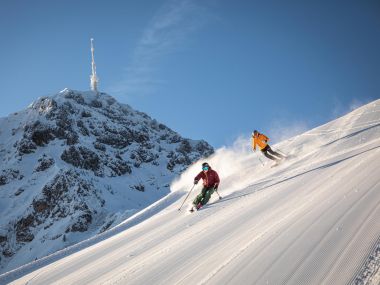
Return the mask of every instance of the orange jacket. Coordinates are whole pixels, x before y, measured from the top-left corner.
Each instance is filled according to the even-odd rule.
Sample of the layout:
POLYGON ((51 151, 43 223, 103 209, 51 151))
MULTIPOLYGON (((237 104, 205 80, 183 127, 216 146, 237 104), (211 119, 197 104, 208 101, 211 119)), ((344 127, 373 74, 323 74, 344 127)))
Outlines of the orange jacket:
POLYGON ((269 138, 263 134, 257 133, 257 135, 254 135, 252 138, 252 147, 255 151, 256 149, 256 145, 258 145, 261 151, 263 149, 267 146, 267 142, 269 141, 269 138))

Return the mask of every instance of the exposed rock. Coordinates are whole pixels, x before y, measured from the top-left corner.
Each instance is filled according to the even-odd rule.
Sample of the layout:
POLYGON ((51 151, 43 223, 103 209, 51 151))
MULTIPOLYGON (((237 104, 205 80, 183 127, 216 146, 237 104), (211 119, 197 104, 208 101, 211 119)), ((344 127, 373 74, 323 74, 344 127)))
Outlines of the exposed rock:
POLYGON ((30 132, 30 137, 33 143, 38 146, 42 146, 49 143, 49 141, 53 140, 55 137, 53 134, 54 130, 52 130, 49 126, 43 125, 38 121, 32 125, 29 130, 30 132))
POLYGON ((91 112, 84 110, 81 112, 81 116, 84 118, 88 118, 92 116, 91 112))
POLYGON ((94 142, 93 144, 95 149, 99 150, 103 152, 107 151, 106 150, 106 148, 104 144, 98 142, 94 142))
POLYGON ((34 235, 30 232, 30 228, 34 225, 35 221, 33 215, 29 214, 27 217, 23 218, 21 218, 16 224, 16 228, 15 226, 16 232, 16 241, 19 242, 29 242, 33 240, 34 239, 34 235))
POLYGON ((36 200, 38 201, 33 201, 33 206, 34 210, 38 213, 41 213, 45 211, 49 208, 48 202, 43 200, 36 200))
POLYGON ((15 254, 8 248, 7 248, 3 250, 2 253, 5 257, 11 257, 15 254))
POLYGON ((113 147, 118 149, 122 149, 128 147, 132 142, 129 135, 117 134, 111 134, 106 132, 97 138, 97 142, 100 143, 102 143, 113 147))
POLYGON ((117 176, 120 176, 128 173, 128 174, 132 173, 132 170, 130 166, 124 160, 120 159, 112 159, 106 162, 107 167, 111 169, 111 175, 109 175, 113 177, 117 176))
POLYGON ((215 152, 214 151, 207 142, 206 142, 202 140, 197 143, 195 148, 197 152, 198 152, 204 157, 206 157, 211 155, 215 152))
POLYGON ((80 146, 80 147, 71 146, 70 148, 65 150, 61 155, 61 159, 66 162, 73 165, 73 166, 85 169, 94 171, 95 172, 99 169, 100 165, 100 161, 98 155, 94 152, 90 150, 85 147, 80 146))
POLYGON ((72 91, 67 92, 64 96, 66 97, 64 98, 72 99, 79 104, 85 104, 85 101, 82 95, 79 94, 72 91))
POLYGON ((2 171, 0 175, 0 186, 5 185, 16 179, 22 179, 22 176, 20 175, 20 171, 16 169, 7 169, 2 171))
POLYGON ((84 121, 79 120, 77 123, 77 127, 78 127, 80 131, 83 136, 89 136, 90 134, 89 130, 88 130, 83 122, 84 121))
POLYGON ((187 154, 181 153, 177 153, 171 152, 168 157, 170 158, 169 162, 167 164, 167 169, 171 171, 173 171, 176 166, 179 165, 181 166, 181 170, 182 170, 187 166, 191 164, 191 160, 187 154))
POLYGON ((68 192, 70 185, 71 187, 70 180, 72 176, 72 172, 68 171, 69 172, 62 172, 58 174, 47 184, 43 187, 42 192, 43 195, 41 200, 40 201, 36 201, 35 203, 42 204, 46 204, 51 206, 47 208, 43 207, 46 209, 52 209, 56 203, 57 203, 62 200, 63 196, 68 192))
POLYGON ((177 151, 183 154, 187 154, 191 152, 192 152, 192 148, 188 140, 184 139, 186 140, 182 140, 178 148, 177 147, 177 151))
POLYGON ((15 143, 14 147, 16 147, 18 151, 19 156, 20 155, 33 153, 37 148, 36 144, 34 143, 30 140, 26 138, 22 138, 20 141, 15 143))
POLYGON ((145 187, 144 184, 140 183, 139 184, 131 186, 131 188, 141 192, 144 192, 145 191, 145 187))
POLYGON ((45 155, 38 160, 38 164, 35 169, 36 172, 44 171, 49 168, 55 163, 54 159, 45 155))
POLYGON ((70 227, 69 231, 74 232, 83 232, 88 230, 88 228, 92 221, 92 217, 91 213, 88 212, 83 214, 79 217, 78 217, 76 222, 70 227))
POLYGON ((14 195, 17 196, 18 196, 24 192, 25 190, 25 189, 21 187, 18 189, 17 190, 14 195))
POLYGON ((97 108, 101 108, 102 107, 102 103, 101 102, 97 100, 93 100, 91 103, 91 107, 97 108))
POLYGON ((181 142, 181 137, 177 134, 172 135, 169 139, 169 142, 172 143, 172 144, 181 142))
POLYGON ((142 147, 139 147, 139 148, 131 153, 130 158, 135 161, 135 163, 139 165, 142 163, 148 163, 153 161, 159 157, 157 154, 155 154, 148 150, 142 147))

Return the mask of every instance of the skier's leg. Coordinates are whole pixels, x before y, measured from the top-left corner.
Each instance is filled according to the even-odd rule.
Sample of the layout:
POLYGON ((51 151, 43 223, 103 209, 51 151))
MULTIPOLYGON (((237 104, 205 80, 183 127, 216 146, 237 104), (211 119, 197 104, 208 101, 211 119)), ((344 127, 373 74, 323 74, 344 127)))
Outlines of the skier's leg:
POLYGON ((197 196, 195 200, 194 199, 193 203, 196 207, 199 203, 202 203, 203 206, 202 200, 204 199, 207 189, 208 188, 204 187, 203 188, 200 194, 198 195, 197 196))
POLYGON ((279 160, 275 157, 270 155, 270 153, 269 155, 267 151, 262 150, 262 153, 268 158, 272 160, 276 160, 274 161, 279 160))
POLYGON ((193 202, 193 203, 195 206, 199 204, 203 198, 203 193, 202 195, 203 190, 201 193, 197 195, 193 202))
POLYGON ((203 206, 204 205, 207 204, 207 203, 209 200, 214 191, 214 189, 215 188, 211 187, 206 189, 208 190, 206 191, 204 197, 201 202, 203 206))
POLYGON ((200 195, 199 193, 193 201, 193 205, 197 205, 198 204, 200 199, 201 199, 200 195))
POLYGON ((281 154, 280 154, 277 152, 273 151, 269 145, 267 147, 267 151, 272 155, 277 157, 274 159, 278 160, 278 158, 283 159, 281 158, 286 158, 281 154))
POLYGON ((274 151, 273 150, 274 155, 281 158, 282 159, 284 159, 286 157, 278 152, 274 151))

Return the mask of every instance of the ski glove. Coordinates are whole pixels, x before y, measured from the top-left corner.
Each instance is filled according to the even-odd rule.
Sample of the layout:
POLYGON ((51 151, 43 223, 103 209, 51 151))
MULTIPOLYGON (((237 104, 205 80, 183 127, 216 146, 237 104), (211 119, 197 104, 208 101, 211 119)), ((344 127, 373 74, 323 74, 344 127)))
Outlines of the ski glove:
POLYGON ((194 180, 194 181, 195 186, 198 182, 198 180, 194 180))
POLYGON ((218 185, 215 185, 214 188, 215 192, 218 188, 218 185))

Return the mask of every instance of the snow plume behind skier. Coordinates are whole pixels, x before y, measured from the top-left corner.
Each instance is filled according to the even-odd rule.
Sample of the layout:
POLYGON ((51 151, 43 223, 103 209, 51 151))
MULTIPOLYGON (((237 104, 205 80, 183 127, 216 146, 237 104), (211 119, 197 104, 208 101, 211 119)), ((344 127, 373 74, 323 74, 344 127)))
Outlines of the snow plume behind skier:
MULTIPOLYGON (((248 186, 251 179, 252 171, 251 167, 256 167, 256 165, 252 165, 252 150, 246 146, 250 143, 249 142, 246 135, 242 135, 236 140, 232 146, 218 148, 212 156, 207 157, 207 162, 211 165, 213 169, 217 170, 219 176, 222 181, 222 184, 218 191, 223 197, 237 190, 248 186), (238 181, 235 177, 239 177, 238 181)), ((206 160, 204 157, 201 161, 197 161, 179 176, 176 180, 171 183, 170 188, 171 192, 178 191, 182 191, 186 193, 191 189, 193 180, 194 178, 199 172, 200 165, 206 160)), ((200 186, 198 183, 193 194, 191 194, 189 201, 192 201, 199 190, 200 186)))
MULTIPOLYGON (((258 180, 267 175, 267 170, 263 168, 260 162, 257 158, 257 153, 252 152, 251 139, 251 133, 243 133, 231 145, 221 147, 215 150, 215 154, 197 161, 190 166, 170 184, 170 191, 174 192, 178 191, 183 192, 184 198, 193 186, 191 182, 195 176, 199 171, 199 167, 202 162, 207 161, 212 167, 218 171, 219 176, 222 180, 222 184, 219 192, 223 197, 227 197, 231 194, 252 184, 252 175, 256 176, 258 180)), ((314 151, 316 147, 322 144, 321 140, 325 140, 317 135, 307 133, 299 134, 305 129, 305 124, 296 124, 292 125, 282 126, 281 130, 278 128, 271 129, 270 133, 276 148, 288 150, 287 155, 291 157, 295 156, 300 157, 314 151), (297 144, 293 144, 293 136, 299 136, 302 135, 302 139, 298 137, 297 144), (309 135, 313 136, 315 143, 310 145, 309 135), (284 136, 285 132, 289 136, 284 136)), ((197 191, 193 191, 189 197, 189 202, 195 198, 197 191)))

